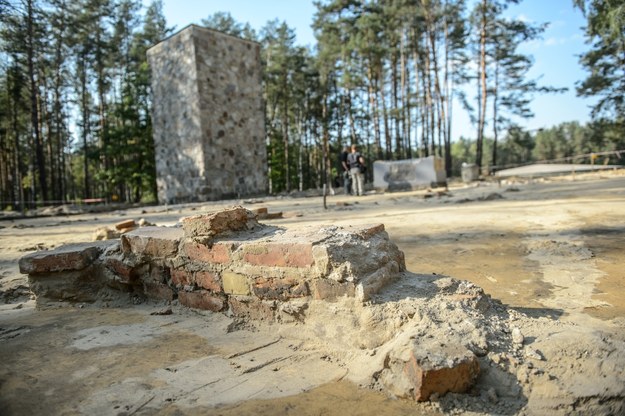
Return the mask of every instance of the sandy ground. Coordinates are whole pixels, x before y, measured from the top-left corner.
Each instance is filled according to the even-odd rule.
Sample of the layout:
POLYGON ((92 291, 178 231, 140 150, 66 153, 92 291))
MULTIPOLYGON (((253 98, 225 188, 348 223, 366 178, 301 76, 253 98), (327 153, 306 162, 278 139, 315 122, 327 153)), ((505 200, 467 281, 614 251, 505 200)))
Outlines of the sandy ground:
MULTIPOLYGON (((329 196, 324 210, 322 198, 283 198, 136 209, 106 213, 0 221, 0 411, 3 415, 44 414, 221 414, 374 415, 385 414, 615 414, 625 408, 625 302, 622 297, 625 287, 625 172, 616 171, 537 180, 450 186, 449 191, 437 190, 355 197, 329 196), (182 217, 237 204, 250 208, 268 207, 271 212, 283 211, 289 218, 265 222, 286 227, 313 224, 384 223, 391 239, 405 252, 410 282, 448 276, 473 282, 502 304, 497 313, 479 321, 483 327, 491 319, 523 332, 525 352, 492 349, 484 359, 488 366, 470 395, 447 395, 427 404, 394 399, 362 386, 368 364, 376 350, 361 345, 362 355, 354 354, 342 345, 372 342, 358 323, 347 323, 346 314, 359 307, 345 303, 310 306, 318 315, 304 325, 269 326, 233 320, 227 316, 194 312, 174 306, 172 315, 150 315, 166 305, 62 305, 36 311, 27 287, 27 279, 17 271, 17 259, 30 251, 90 240, 94 229, 130 218, 143 218, 158 225, 174 225, 182 217)), ((396 293, 419 289, 409 284, 394 289, 396 293)), ((369 337, 383 337, 377 328, 369 337)), ((435 336, 445 336, 439 327, 435 336)))

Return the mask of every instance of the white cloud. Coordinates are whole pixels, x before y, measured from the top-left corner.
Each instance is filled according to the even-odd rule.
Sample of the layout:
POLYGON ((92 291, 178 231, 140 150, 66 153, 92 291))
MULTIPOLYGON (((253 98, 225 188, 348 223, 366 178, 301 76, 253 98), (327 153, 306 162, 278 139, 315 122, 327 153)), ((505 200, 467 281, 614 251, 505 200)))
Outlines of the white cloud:
POLYGON ((556 46, 565 44, 568 40, 565 38, 559 37, 549 37, 544 41, 543 45, 546 46, 556 46))
POLYGON ((552 28, 561 28, 567 26, 567 22, 563 20, 554 20, 549 23, 549 27, 552 28))
POLYGON ((522 13, 523 14, 519 14, 516 19, 522 22, 529 23, 531 23, 535 21, 524 14, 522 13))

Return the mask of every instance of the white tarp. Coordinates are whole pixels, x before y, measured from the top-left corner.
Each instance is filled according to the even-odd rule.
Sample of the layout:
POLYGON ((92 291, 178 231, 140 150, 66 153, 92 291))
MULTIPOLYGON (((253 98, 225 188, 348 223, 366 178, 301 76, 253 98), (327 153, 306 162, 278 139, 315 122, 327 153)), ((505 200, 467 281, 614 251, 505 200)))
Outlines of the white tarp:
POLYGON ((425 158, 394 161, 375 161, 373 165, 373 172, 374 180, 373 184, 376 189, 393 191, 410 190, 431 186, 445 185, 446 181, 446 176, 443 159, 438 157, 430 156, 425 158))

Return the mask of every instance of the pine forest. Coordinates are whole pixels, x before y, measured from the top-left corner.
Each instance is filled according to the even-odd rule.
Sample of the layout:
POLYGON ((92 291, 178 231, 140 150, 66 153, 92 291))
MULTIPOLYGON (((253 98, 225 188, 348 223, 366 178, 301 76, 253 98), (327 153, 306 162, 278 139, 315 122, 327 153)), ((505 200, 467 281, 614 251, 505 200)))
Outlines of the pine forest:
MULTIPOLYGON (((533 116, 529 105, 538 94, 559 94, 564 90, 528 77, 534 58, 522 52, 522 45, 540 38, 547 25, 512 19, 504 12, 519 0, 317 0, 313 24, 317 45, 298 46, 294 29, 276 19, 258 29, 233 19, 229 12, 216 12, 198 24, 260 43, 262 49, 266 134, 270 194, 277 194, 336 185, 339 152, 345 145, 358 144, 367 162, 435 156, 442 158, 448 177, 459 176, 462 162, 476 163, 482 172, 539 161, 595 162, 596 154, 613 164, 623 164, 617 151, 625 149, 625 0, 574 0, 570 3, 584 13, 587 24, 581 31, 589 48, 579 61, 589 75, 577 83, 577 95, 599 98, 586 125, 574 120, 535 131, 526 130, 524 122, 533 116), (454 112, 459 108, 470 116, 473 128, 454 140, 454 112)), ((150 73, 145 51, 178 29, 168 26, 160 0, 145 6, 141 0, 0 0, 0 208, 22 211, 48 205, 89 202, 152 203, 156 201, 155 168, 151 118, 150 73)))

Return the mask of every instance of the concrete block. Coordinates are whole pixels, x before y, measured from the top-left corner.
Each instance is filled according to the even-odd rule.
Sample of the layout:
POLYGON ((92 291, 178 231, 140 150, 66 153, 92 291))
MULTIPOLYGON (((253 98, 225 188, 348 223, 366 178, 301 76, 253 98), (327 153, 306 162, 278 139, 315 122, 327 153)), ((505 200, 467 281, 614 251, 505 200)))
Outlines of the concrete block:
POLYGON ((373 165, 373 172, 374 180, 373 185, 376 189, 392 191, 405 191, 419 189, 431 186, 444 185, 446 182, 446 175, 443 158, 434 156, 424 158, 393 161, 375 161, 373 165))

